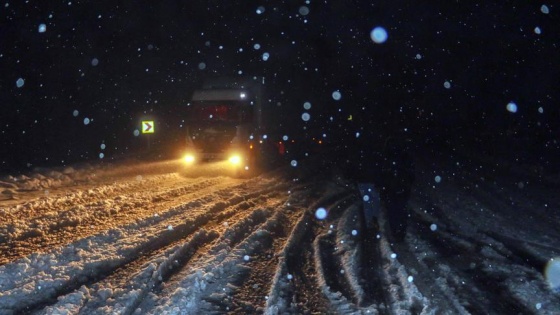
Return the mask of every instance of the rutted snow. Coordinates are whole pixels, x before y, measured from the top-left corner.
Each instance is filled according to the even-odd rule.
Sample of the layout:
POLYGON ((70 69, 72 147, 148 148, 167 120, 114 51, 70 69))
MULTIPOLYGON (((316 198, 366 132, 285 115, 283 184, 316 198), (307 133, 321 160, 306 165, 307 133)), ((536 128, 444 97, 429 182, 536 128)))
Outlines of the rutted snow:
MULTIPOLYGON (((260 262, 270 268, 271 279, 256 286, 262 305, 257 311, 267 314, 281 314, 304 310, 289 299, 291 290, 299 289, 297 271, 287 268, 293 262, 292 253, 303 243, 310 243, 315 273, 310 275, 320 295, 334 312, 359 314, 404 313, 434 314, 450 310, 458 314, 472 313, 470 301, 484 296, 484 288, 464 276, 474 272, 488 282, 501 278, 495 285, 515 303, 540 314, 554 314, 560 305, 560 298, 535 265, 560 255, 555 245, 556 225, 507 216, 509 212, 498 210, 506 205, 489 186, 481 186, 489 192, 463 193, 462 185, 473 179, 453 177, 433 189, 433 174, 419 179, 427 184, 415 191, 411 205, 413 212, 408 236, 404 244, 390 244, 383 214, 379 221, 381 229, 372 242, 379 250, 381 300, 372 300, 361 276, 365 252, 361 200, 352 185, 335 172, 326 182, 305 183, 268 174, 246 181, 217 178, 183 178, 168 165, 159 173, 149 173, 154 165, 119 166, 112 171, 99 166, 84 165, 58 169, 44 169, 25 175, 3 177, 0 186, 5 191, 0 212, 10 223, 0 223, 0 245, 33 237, 44 237, 65 229, 92 226, 89 236, 57 244, 0 265, 0 314, 37 307, 36 314, 92 313, 103 314, 128 313, 167 314, 240 311, 244 306, 236 304, 235 298, 246 275, 253 272, 251 265, 260 262), (95 229, 100 213, 112 218, 119 213, 142 207, 144 202, 147 210, 140 219, 125 221, 105 229, 95 229), (262 254, 280 237, 281 248, 263 261, 262 254), (468 259, 442 253, 443 243, 451 252, 466 253, 468 259), (294 226, 283 237, 280 229, 287 221, 294 226), (333 268, 338 276, 325 272, 333 268)), ((526 195, 514 195, 511 200, 522 209, 534 209, 526 195)), ((303 173, 309 166, 304 159, 297 168, 286 167, 303 173)), ((547 203, 554 207, 558 206, 558 200, 548 198, 547 203)), ((524 188, 528 194, 536 188, 529 186, 524 188)), ((545 213, 537 209, 533 214, 538 216, 545 213)))

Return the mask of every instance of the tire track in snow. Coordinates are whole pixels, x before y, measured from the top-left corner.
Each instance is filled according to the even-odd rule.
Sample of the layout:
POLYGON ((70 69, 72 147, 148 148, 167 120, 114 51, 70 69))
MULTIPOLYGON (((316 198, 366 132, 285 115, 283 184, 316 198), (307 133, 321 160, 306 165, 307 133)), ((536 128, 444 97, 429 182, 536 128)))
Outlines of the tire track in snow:
MULTIPOLYGON (((46 254, 43 258, 40 254, 30 259, 63 261, 67 259, 71 267, 66 269, 64 261, 59 270, 46 271, 53 274, 53 279, 38 287, 40 291, 43 286, 44 292, 29 297, 25 290, 17 291, 15 296, 7 297, 7 301, 0 300, 0 305, 8 305, 10 309, 14 309, 21 313, 53 302, 56 297, 67 294, 82 285, 88 285, 106 277, 116 270, 123 267, 149 252, 166 246, 198 230, 200 226, 211 221, 214 216, 229 205, 240 204, 251 198, 258 199, 278 189, 283 184, 268 186, 265 180, 263 187, 248 186, 243 189, 252 193, 245 193, 231 197, 227 203, 217 201, 221 199, 219 191, 212 194, 168 210, 157 217, 152 217, 146 220, 126 226, 120 230, 108 231, 97 237, 93 236, 76 242, 66 247, 46 254), (102 248, 108 247, 100 257, 100 261, 87 262, 80 262, 80 254, 81 248, 102 248), (169 230, 165 229, 168 225, 182 221, 169 230), (202 206, 200 210, 188 214, 188 209, 195 210, 202 206), (139 235, 149 235, 144 241, 139 235), (111 246, 101 244, 105 242, 111 242, 111 246), (107 234, 115 235, 108 238, 107 234), (76 264, 71 261, 76 261, 81 263, 76 264)), ((236 190, 235 186, 222 189, 223 193, 228 190, 231 195, 236 190)))
POLYGON ((83 203, 61 212, 49 208, 47 214, 34 219, 18 220, 12 228, 8 225, 0 226, 0 230, 14 230, 5 242, 0 244, 0 265, 12 260, 21 257, 33 252, 44 252, 50 248, 66 244, 72 241, 132 222, 143 220, 182 203, 199 195, 207 194, 209 189, 220 191, 239 184, 238 180, 221 182, 218 178, 191 183, 183 180, 170 182, 166 185, 159 185, 159 191, 153 192, 150 184, 144 191, 131 190, 127 195, 119 194, 113 199, 106 199, 105 195, 101 193, 91 194, 83 203))
POLYGON ((320 288, 320 280, 331 277, 319 272, 314 251, 308 249, 313 248, 313 243, 320 230, 327 223, 319 222, 314 217, 316 209, 324 206, 329 212, 329 216, 337 217, 343 210, 335 208, 343 204, 335 202, 341 199, 346 203, 349 195, 348 189, 333 189, 329 194, 325 194, 310 206, 306 210, 294 227, 285 247, 279 256, 279 261, 269 293, 264 313, 269 314, 300 313, 306 313, 317 312, 328 313, 331 305, 328 297, 324 295, 320 288))
MULTIPOLYGON (((466 312, 476 314, 482 313, 489 314, 530 314, 532 307, 515 298, 515 294, 504 283, 510 275, 501 268, 514 262, 504 255, 498 244, 487 243, 462 234, 456 231, 446 229, 443 224, 434 231, 429 229, 429 224, 439 223, 437 220, 425 220, 425 214, 416 212, 413 217, 418 223, 411 226, 410 232, 415 238, 408 238, 409 248, 414 254, 419 262, 434 273, 435 282, 447 296, 453 299, 452 303, 458 306, 453 300, 457 301, 466 312)), ((511 270, 511 267, 504 267, 505 270, 511 270)))
MULTIPOLYGON (((143 285, 146 281, 130 279, 125 282, 128 291, 140 292, 138 297, 131 298, 127 295, 121 296, 110 296, 114 301, 123 301, 119 307, 119 302, 112 303, 115 312, 126 314, 132 314, 141 304, 148 294, 161 290, 160 286, 164 283, 178 282, 185 277, 183 270, 192 268, 186 262, 196 265, 198 260, 215 255, 209 251, 217 245, 212 245, 208 242, 221 238, 216 242, 228 246, 234 246, 241 241, 249 229, 248 226, 252 224, 258 225, 263 218, 263 210, 257 209, 264 203, 273 205, 282 202, 277 196, 282 183, 272 187, 266 187, 262 190, 254 190, 250 193, 244 194, 242 199, 238 196, 232 197, 226 204, 220 212, 216 212, 212 218, 204 225, 197 224, 198 231, 195 236, 202 233, 211 235, 203 238, 207 241, 194 244, 198 246, 191 246, 189 241, 186 245, 174 245, 179 247, 178 253, 173 253, 160 254, 156 262, 150 262, 143 274, 149 273, 152 279, 148 285, 143 285), (226 223, 230 220, 250 223, 232 226, 226 223), (135 283, 137 287, 141 286, 142 290, 135 289, 126 283, 135 283), (210 233, 205 232, 204 228, 211 229, 210 233), (136 301, 130 305, 130 300, 136 301), (122 306, 128 300, 128 305, 122 306)), ((103 287, 124 287, 113 283, 103 287)), ((97 303, 106 308, 108 306, 101 303, 97 303)), ((116 277, 122 279, 123 275, 116 277)))
MULTIPOLYGON (((210 248, 200 253, 197 260, 172 277, 161 290, 155 291, 151 299, 146 301, 140 306, 143 312, 154 314, 159 314, 162 307, 171 299, 185 301, 185 307, 207 314, 216 313, 224 313, 228 308, 237 307, 231 297, 241 283, 245 280, 251 269, 245 264, 259 253, 272 245, 272 232, 278 224, 279 213, 275 210, 286 200, 273 200, 265 207, 258 206, 247 209, 248 215, 235 219, 236 223, 228 226, 210 248), (187 292, 181 288, 193 288, 187 292)), ((188 309, 182 311, 188 313, 188 309)))

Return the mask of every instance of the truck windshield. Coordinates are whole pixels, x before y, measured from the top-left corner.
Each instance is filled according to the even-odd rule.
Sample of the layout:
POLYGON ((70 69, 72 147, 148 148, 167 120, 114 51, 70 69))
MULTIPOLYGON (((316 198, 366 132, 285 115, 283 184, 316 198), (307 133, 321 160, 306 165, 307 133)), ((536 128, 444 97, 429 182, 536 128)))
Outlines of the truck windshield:
POLYGON ((247 104, 242 102, 222 102, 214 101, 210 102, 207 101, 203 102, 195 102, 187 108, 187 120, 194 122, 219 122, 242 123, 247 123, 252 121, 253 117, 253 106, 247 104))

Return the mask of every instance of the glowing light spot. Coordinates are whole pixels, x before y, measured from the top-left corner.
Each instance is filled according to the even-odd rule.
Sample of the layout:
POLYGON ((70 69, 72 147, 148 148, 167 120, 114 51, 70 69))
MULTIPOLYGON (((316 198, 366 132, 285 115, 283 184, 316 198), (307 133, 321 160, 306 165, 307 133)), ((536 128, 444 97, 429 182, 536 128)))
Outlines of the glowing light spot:
POLYGON ((432 231, 436 231, 437 229, 437 225, 435 224, 431 224, 430 227, 431 232, 432 231))
POLYGON ((100 159, 103 159, 104 157, 104 153, 100 153, 99 156, 100 159))
POLYGON ((204 62, 200 62, 198 65, 198 69, 200 70, 204 70, 206 68, 206 64, 204 62))
POLYGON ((270 55, 268 52, 264 52, 266 53, 263 53, 262 57, 263 61, 267 61, 269 59, 270 55))
POLYGON ((84 117, 84 122, 83 120, 84 125, 88 125, 90 123, 90 119, 86 117, 85 119, 84 117))
POLYGON ((506 109, 510 112, 512 113, 516 113, 517 111, 517 105, 513 102, 511 102, 507 104, 506 109))
POLYGON ((398 254, 393 253, 389 256, 393 259, 396 259, 397 255, 398 254))
POLYGON ((538 35, 542 34, 541 33, 541 31, 540 27, 535 27, 534 29, 534 33, 538 35))
POLYGON ((322 208, 318 208, 315 213, 316 218, 320 220, 324 220, 327 216, 327 211, 326 209, 321 207, 322 208))
POLYGON ((447 89, 450 89, 451 87, 451 83, 449 81, 445 81, 444 83, 444 87, 447 89))
POLYGON ((79 115, 79 111, 78 110, 74 110, 73 112, 73 116, 76 117, 79 115))
POLYGON ((305 102, 303 105, 303 106, 305 110, 309 110, 311 107, 311 103, 309 102, 305 102))
POLYGON ((549 14, 550 10, 549 10, 548 6, 543 4, 540 9, 543 14, 549 14))
POLYGON ((301 116, 303 121, 309 121, 310 119, 310 114, 306 112, 301 115, 303 116, 301 116))
POLYGON ((46 31, 46 24, 42 23, 43 24, 39 24, 38 28, 38 32, 41 33, 47 32, 46 31))
POLYGON ((422 55, 420 54, 416 54, 415 58, 418 60, 422 59, 422 55))
POLYGON ((337 100, 337 101, 341 99, 341 93, 338 91, 334 91, 332 94, 332 98, 335 100, 337 100))
POLYGON ((437 177, 436 175, 434 179, 436 183, 440 183, 442 179, 441 176, 438 175, 437 177))
POLYGON ((290 138, 286 135, 285 135, 282 137, 283 141, 286 141, 290 138))
POLYGON ((409 276, 407 279, 408 282, 411 283, 412 283, 414 279, 413 276, 409 276))
POLYGON ((366 202, 368 202, 370 199, 369 195, 364 195, 363 197, 363 201, 366 202))
POLYGON ((248 255, 244 255, 243 259, 246 261, 249 261, 250 260, 250 256, 248 255))
POLYGON ((289 280, 293 279, 293 275, 291 274, 287 274, 287 279, 289 280))
POLYGON ((538 110, 538 112, 542 114, 543 112, 544 114, 544 110, 543 107, 539 107, 538 110))
POLYGON ((555 257, 557 258, 552 258, 547 264, 545 268, 545 277, 546 279, 553 291, 560 293, 560 257, 555 257))
POLYGON ((253 47, 255 50, 259 50, 261 48, 260 44, 256 43, 256 45, 255 43, 253 47))
POLYGON ((106 146, 103 142, 100 146, 101 150, 103 150, 107 147, 106 146))
POLYGON ((172 231, 173 230, 173 226, 172 225, 168 225, 167 230, 172 231))
POLYGON ((259 6, 256 11, 256 13, 260 15, 261 14, 265 12, 265 8, 263 6, 259 6))
POLYGON ((356 236, 358 233, 358 231, 356 230, 352 230, 351 234, 354 236, 356 236))
POLYGON ((309 8, 306 6, 301 6, 299 9, 299 13, 300 15, 305 16, 309 14, 309 8))
POLYGON ((93 66, 97 66, 99 64, 99 60, 97 58, 93 58, 91 62, 92 67, 93 66))
POLYGON ((542 308, 542 303, 536 303, 535 307, 538 311, 539 310, 542 308))
POLYGON ((370 36, 373 41, 378 44, 384 43, 387 40, 388 36, 387 31, 382 27, 378 27, 380 26, 373 28, 371 32, 370 31, 370 36))
POLYGON ((25 83, 24 79, 20 78, 16 81, 16 86, 19 88, 23 87, 25 83))
POLYGON ((296 167, 297 165, 297 161, 296 160, 292 160, 290 163, 292 167, 296 167))
POLYGON ((140 135, 140 131, 137 129, 133 131, 133 135, 135 136, 139 136, 140 135))

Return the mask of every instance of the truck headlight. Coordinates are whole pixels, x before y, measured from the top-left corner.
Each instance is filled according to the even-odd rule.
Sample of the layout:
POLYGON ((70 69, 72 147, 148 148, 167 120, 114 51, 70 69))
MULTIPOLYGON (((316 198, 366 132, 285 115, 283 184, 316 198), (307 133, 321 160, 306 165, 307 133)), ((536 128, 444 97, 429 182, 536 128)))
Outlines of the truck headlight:
POLYGON ((195 162, 195 156, 192 154, 187 154, 183 157, 183 161, 188 164, 191 164, 195 162))
POLYGON ((231 155, 229 158, 229 162, 234 165, 239 165, 241 163, 242 159, 240 155, 234 154, 236 155, 231 155))

